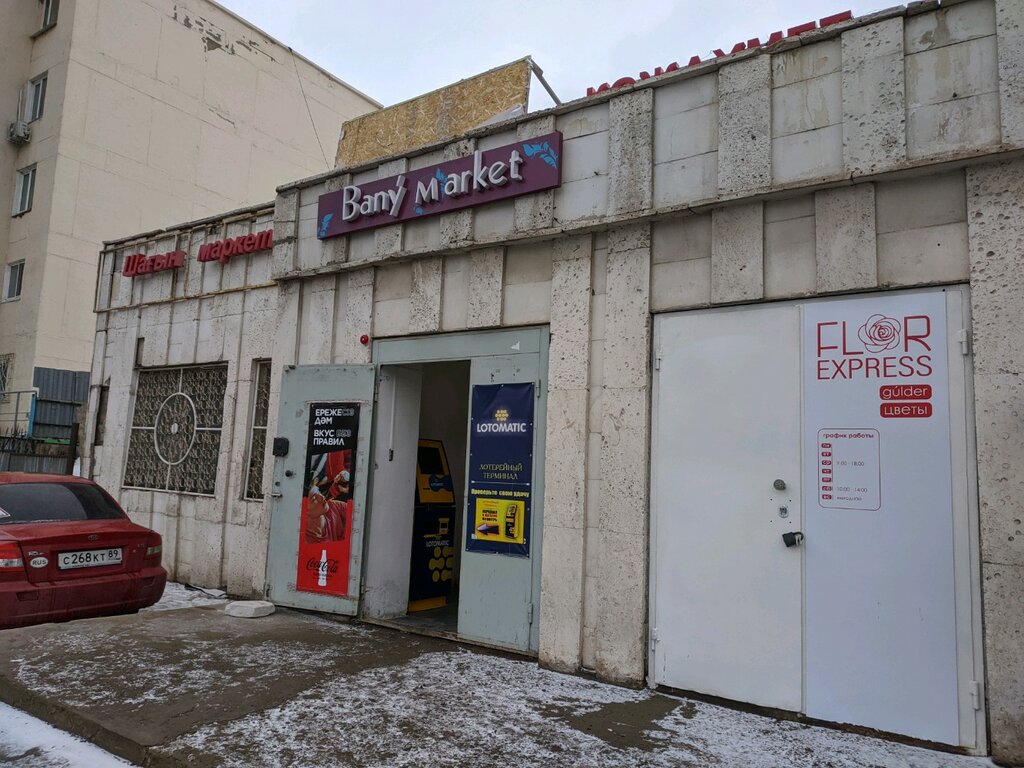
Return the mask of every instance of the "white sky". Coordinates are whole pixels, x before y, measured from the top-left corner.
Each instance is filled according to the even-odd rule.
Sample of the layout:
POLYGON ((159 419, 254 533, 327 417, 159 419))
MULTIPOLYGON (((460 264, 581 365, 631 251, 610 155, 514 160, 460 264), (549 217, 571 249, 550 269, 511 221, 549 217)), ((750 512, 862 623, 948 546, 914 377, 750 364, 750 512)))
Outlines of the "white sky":
MULTIPOLYGON (((359 2, 348 0, 219 0, 222 4, 356 88, 387 106, 531 54, 560 98, 566 102, 585 95, 586 88, 677 61, 684 66, 692 55, 708 58, 716 47, 728 52, 736 42, 758 36, 764 42, 770 33, 850 9, 856 17, 894 5, 886 0, 552 0, 458 0, 359 2)), ((536 81, 531 87, 531 111, 552 104, 536 81)))

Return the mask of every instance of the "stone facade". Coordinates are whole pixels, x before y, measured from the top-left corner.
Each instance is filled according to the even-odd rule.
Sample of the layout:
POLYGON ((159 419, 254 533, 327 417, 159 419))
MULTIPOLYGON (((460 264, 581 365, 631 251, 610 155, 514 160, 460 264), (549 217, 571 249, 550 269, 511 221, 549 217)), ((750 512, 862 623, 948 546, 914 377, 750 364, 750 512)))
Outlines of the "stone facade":
MULTIPOLYGON (((1024 662, 1020 647, 1024 610, 1022 535, 1024 276, 1020 269, 1024 238, 1023 90, 1005 77, 1024 68, 1019 6, 1007 0, 972 0, 886 11, 792 39, 774 48, 742 53, 469 134, 461 140, 370 166, 345 169, 282 187, 275 208, 276 245, 271 263, 274 370, 291 363, 370 362, 370 351, 358 338, 547 324, 551 331, 540 617, 540 662, 561 670, 594 669, 603 679, 642 684, 647 650, 650 406, 652 313, 908 287, 969 284, 972 302, 975 409, 982 544, 978 575, 984 590, 985 698, 990 719, 989 749, 1000 762, 1024 761, 1024 662), (539 195, 322 241, 315 239, 317 198, 347 182, 375 179, 554 129, 563 133, 562 186, 539 195), (938 81, 934 72, 956 72, 956 82, 938 81), (331 333, 305 334, 310 321, 331 333)), ((130 410, 130 360, 135 326, 116 318, 158 311, 139 295, 100 315, 108 362, 119 370, 117 399, 112 388, 107 423, 121 424, 130 410)), ((223 538, 225 557, 206 582, 259 593, 263 559, 254 557, 238 572, 241 546, 267 546, 265 530, 223 538)), ((129 493, 125 504, 143 522, 188 517, 156 494, 129 493)), ((122 448, 104 448, 91 470, 117 489, 122 448)), ((191 322, 201 298, 182 297, 181 322, 191 322)), ((169 337, 176 338, 179 314, 173 310, 169 337)))

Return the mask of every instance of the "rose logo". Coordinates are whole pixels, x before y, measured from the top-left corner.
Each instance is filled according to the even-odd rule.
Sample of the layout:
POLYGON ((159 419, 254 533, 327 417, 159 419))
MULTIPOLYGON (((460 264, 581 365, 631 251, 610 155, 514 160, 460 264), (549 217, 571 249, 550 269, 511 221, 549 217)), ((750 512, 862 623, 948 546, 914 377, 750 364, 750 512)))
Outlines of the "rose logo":
POLYGON ((899 321, 879 314, 874 314, 858 329, 858 337, 868 351, 872 353, 877 353, 892 349, 900 343, 900 337, 901 327, 899 321))

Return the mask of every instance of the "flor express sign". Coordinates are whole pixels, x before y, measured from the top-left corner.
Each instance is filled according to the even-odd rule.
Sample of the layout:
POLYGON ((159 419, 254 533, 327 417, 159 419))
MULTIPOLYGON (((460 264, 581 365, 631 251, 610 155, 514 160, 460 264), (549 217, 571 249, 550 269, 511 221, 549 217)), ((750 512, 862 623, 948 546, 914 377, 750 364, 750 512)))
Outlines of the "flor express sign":
POLYGON ((945 293, 936 291, 809 303, 804 312, 805 363, 804 400, 806 497, 811 515, 807 526, 814 524, 814 510, 838 510, 903 514, 918 507, 948 514, 950 502, 949 392, 945 293))
POLYGON ((318 238, 322 239, 452 211, 558 187, 561 183, 562 137, 560 131, 493 149, 480 151, 454 160, 368 183, 346 186, 339 191, 325 194, 319 198, 318 219, 318 238))

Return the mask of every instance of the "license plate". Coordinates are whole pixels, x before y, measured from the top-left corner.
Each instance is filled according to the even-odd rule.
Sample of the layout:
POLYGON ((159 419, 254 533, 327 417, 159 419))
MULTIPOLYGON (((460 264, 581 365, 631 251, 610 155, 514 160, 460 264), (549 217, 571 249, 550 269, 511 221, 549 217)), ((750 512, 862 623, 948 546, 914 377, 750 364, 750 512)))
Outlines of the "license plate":
POLYGON ((117 564, 122 563, 122 548, 117 548, 108 549, 81 551, 66 552, 58 554, 58 568, 63 569, 69 569, 117 564))

